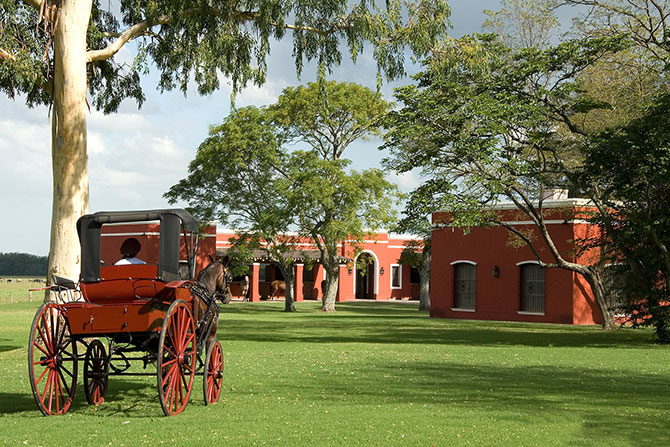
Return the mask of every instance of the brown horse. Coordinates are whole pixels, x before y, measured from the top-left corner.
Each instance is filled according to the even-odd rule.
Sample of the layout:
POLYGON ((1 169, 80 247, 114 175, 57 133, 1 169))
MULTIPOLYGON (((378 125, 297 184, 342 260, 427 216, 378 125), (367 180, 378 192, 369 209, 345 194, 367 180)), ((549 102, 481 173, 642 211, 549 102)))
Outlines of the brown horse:
POLYGON ((286 283, 283 281, 275 280, 270 283, 271 293, 269 297, 270 300, 274 300, 275 295, 279 292, 280 293, 284 293, 285 295, 286 289, 286 283))
POLYGON ((191 288, 193 294, 196 298, 195 313, 194 317, 198 327, 197 331, 200 335, 199 340, 206 340, 206 344, 201 347, 208 346, 215 339, 218 326, 218 315, 219 311, 215 301, 218 299, 225 303, 230 302, 230 296, 229 287, 231 276, 227 265, 221 262, 215 261, 200 271, 191 288), (206 330, 206 339, 202 336, 206 330))

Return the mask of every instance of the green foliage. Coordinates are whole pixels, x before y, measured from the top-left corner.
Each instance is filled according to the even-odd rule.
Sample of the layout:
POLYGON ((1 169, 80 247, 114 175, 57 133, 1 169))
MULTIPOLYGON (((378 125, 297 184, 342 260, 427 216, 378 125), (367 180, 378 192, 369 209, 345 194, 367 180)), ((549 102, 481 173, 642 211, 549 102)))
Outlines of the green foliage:
POLYGON ((273 121, 281 128, 286 138, 296 143, 305 143, 320 155, 322 159, 338 160, 350 143, 358 139, 365 140, 381 132, 375 120, 389 109, 389 104, 381 98, 380 94, 358 84, 331 81, 320 83, 312 83, 294 88, 289 87, 284 90, 277 103, 270 107, 273 121))
POLYGON ((387 225, 395 219, 394 202, 398 197, 396 187, 386 180, 380 170, 348 171, 350 160, 339 157, 352 141, 378 132, 374 120, 389 107, 380 97, 368 89, 353 84, 328 82, 324 98, 316 83, 304 88, 286 89, 277 103, 267 108, 248 107, 232 112, 220 126, 213 128, 208 139, 202 143, 189 167, 189 176, 172 187, 165 195, 172 202, 182 199, 187 201, 195 214, 204 219, 215 218, 242 231, 234 241, 236 247, 233 252, 241 259, 249 259, 253 248, 262 248, 279 267, 289 282, 296 253, 305 237, 311 238, 321 252, 321 261, 333 276, 339 266, 337 244, 345 240, 359 241, 371 230, 387 225), (289 149, 293 144, 305 143, 313 149, 306 151, 289 149), (295 236, 289 235, 289 230, 298 230, 295 236))
POLYGON ((597 215, 595 221, 607 229, 606 246, 612 263, 616 263, 617 283, 624 288, 618 292, 629 298, 624 309, 632 316, 633 325, 653 325, 661 342, 670 343, 670 310, 667 305, 670 300, 670 213, 666 206, 659 206, 670 194, 670 95, 664 94, 656 98, 653 104, 643 109, 640 117, 627 124, 598 133, 591 138, 586 148, 586 157, 581 179, 587 185, 596 185, 599 204, 610 211, 597 215))
POLYGON ((48 53, 48 45, 49 39, 48 32, 41 26, 36 26, 36 11, 30 6, 22 2, 11 0, 0 0, 0 64, 0 91, 13 98, 18 94, 26 94, 28 106, 47 103, 49 96, 44 89, 47 83, 50 66, 45 57, 48 53))
POLYGON ((218 219, 222 224, 240 228, 260 229, 265 227, 269 233, 285 231, 291 223, 290 214, 285 199, 282 195, 284 187, 280 180, 280 170, 286 163, 286 157, 281 148, 281 143, 272 125, 267 121, 264 110, 252 106, 234 111, 219 125, 211 128, 209 137, 199 146, 195 159, 189 164, 189 176, 172 187, 165 195, 173 203, 179 199, 187 200, 193 212, 203 220, 218 219))
POLYGON ((376 169, 370 169, 360 172, 353 170, 347 173, 346 168, 351 161, 345 159, 335 160, 324 160, 315 152, 296 151, 292 154, 291 169, 294 188, 291 198, 298 216, 299 227, 303 233, 322 240, 330 256, 336 256, 336 245, 343 240, 350 240, 354 244, 362 239, 371 231, 389 224, 395 217, 394 205, 398 197, 396 187, 385 179, 383 171, 376 169))
MULTIPOLYGON (((191 81, 196 83, 199 94, 208 94, 220 88, 222 76, 231 80, 234 94, 250 83, 261 85, 266 81, 267 64, 272 42, 292 33, 294 63, 299 75, 305 61, 317 61, 322 77, 342 60, 341 42, 345 42, 350 57, 355 61, 367 44, 371 45, 380 75, 392 80, 403 75, 407 49, 418 57, 427 55, 436 39, 447 31, 450 10, 445 0, 390 1, 380 7, 367 0, 352 4, 346 0, 311 1, 252 0, 244 3, 228 2, 213 4, 190 0, 149 1, 121 0, 119 17, 113 14, 108 3, 94 0, 87 38, 89 56, 88 83, 93 105, 106 113, 116 111, 124 98, 134 98, 139 105, 145 100, 139 77, 152 64, 159 71, 159 90, 181 89, 185 94, 191 81), (112 46, 137 39, 139 48, 133 65, 114 63, 112 46)), ((26 93, 30 105, 50 102, 48 84, 53 74, 52 27, 58 14, 44 18, 35 7, 21 1, 1 0, 0 8, 0 89, 12 97, 18 93, 26 93)))
POLYGON ((47 257, 23 253, 0 253, 0 275, 9 276, 7 275, 26 276, 35 276, 42 277, 46 275, 47 269, 47 257))
POLYGON ((559 4, 559 0, 502 0, 500 3, 501 9, 497 11, 483 10, 487 17, 483 25, 484 30, 497 34, 505 41, 506 46, 517 49, 528 48, 544 49, 551 45, 559 26, 559 22, 554 11, 559 4))
MULTIPOLYGON (((578 113, 583 114, 586 105, 581 99, 580 83, 574 77, 604 54, 622 48, 626 43, 620 39, 606 39, 570 41, 544 50, 526 49, 515 51, 507 47, 494 35, 474 35, 453 41, 435 57, 424 64, 425 71, 416 76, 418 84, 396 89, 396 97, 403 107, 388 114, 384 123, 390 130, 386 137, 385 147, 390 149, 392 157, 385 161, 388 166, 400 172, 420 168, 429 180, 414 193, 409 205, 419 211, 432 207, 457 212, 456 225, 466 226, 483 224, 488 217, 483 211, 502 197, 518 201, 528 208, 531 200, 541 199, 543 189, 570 185, 570 167, 579 162, 579 155, 572 150, 584 132, 573 118, 578 113), (563 137, 569 131, 571 140, 563 137)), ((593 103, 589 109, 601 107, 593 103)))

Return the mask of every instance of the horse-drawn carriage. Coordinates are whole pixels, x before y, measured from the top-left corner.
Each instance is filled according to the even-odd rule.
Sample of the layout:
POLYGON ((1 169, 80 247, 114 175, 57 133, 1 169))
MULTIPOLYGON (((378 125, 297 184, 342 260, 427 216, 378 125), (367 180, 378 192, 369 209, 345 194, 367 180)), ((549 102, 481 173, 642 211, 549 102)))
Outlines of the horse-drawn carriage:
POLYGON ((199 229, 198 222, 188 212, 179 209, 120 212, 101 212, 81 217, 77 223, 81 249, 81 275, 79 284, 59 277, 50 288, 59 298, 53 303, 44 303, 37 312, 31 328, 29 346, 29 373, 33 394, 40 411, 46 415, 66 413, 75 395, 79 364, 82 360, 85 396, 89 404, 98 405, 103 403, 109 377, 119 375, 156 375, 159 400, 165 415, 180 414, 187 405, 196 374, 203 376, 203 397, 206 405, 218 401, 222 385, 223 363, 222 347, 216 338, 219 311, 215 299, 216 294, 226 289, 226 268, 220 263, 212 263, 200 272, 196 281, 191 281, 195 272, 199 229), (160 230, 152 234, 158 252, 147 264, 111 265, 101 259, 101 241, 104 236, 126 236, 133 233, 113 232, 122 225, 139 223, 158 225, 160 230), (144 372, 151 363, 156 365, 156 373, 144 372), (180 256, 187 258, 180 263, 180 256))

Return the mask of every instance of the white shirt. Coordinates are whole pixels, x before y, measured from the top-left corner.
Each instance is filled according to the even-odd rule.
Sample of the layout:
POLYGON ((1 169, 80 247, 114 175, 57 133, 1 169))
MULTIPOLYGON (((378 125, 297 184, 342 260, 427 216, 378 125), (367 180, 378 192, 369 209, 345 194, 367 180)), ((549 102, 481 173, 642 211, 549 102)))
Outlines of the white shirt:
POLYGON ((125 258, 121 259, 114 264, 115 265, 121 265, 142 264, 146 264, 145 262, 135 257, 131 257, 133 258, 125 258))

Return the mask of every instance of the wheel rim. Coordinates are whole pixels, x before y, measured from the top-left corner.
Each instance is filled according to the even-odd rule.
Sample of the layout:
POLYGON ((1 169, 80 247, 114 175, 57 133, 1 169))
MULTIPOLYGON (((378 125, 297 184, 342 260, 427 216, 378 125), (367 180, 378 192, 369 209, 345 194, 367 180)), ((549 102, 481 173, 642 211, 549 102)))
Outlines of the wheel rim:
POLYGON ((84 386, 86 397, 88 404, 97 405, 103 404, 108 382, 108 363, 104 346, 100 340, 95 340, 88 345, 85 359, 84 370, 84 386))
POLYGON ((223 370, 223 357, 221 345, 216 339, 210 346, 207 352, 206 361, 206 368, 203 383, 204 381, 204 397, 205 405, 217 402, 219 398, 222 386, 223 370))
POLYGON ((77 353, 76 342, 72 337, 68 321, 64 312, 60 306, 53 304, 41 306, 36 315, 31 328, 29 352, 29 373, 33 394, 39 409, 45 415, 53 415, 65 413, 71 405, 76 390, 77 370, 77 353))
POLYGON ((166 415, 173 415, 181 413, 188 402, 193 382, 195 370, 195 326, 190 310, 183 301, 176 301, 168 309, 160 336, 157 371, 159 396, 162 408, 166 415))

